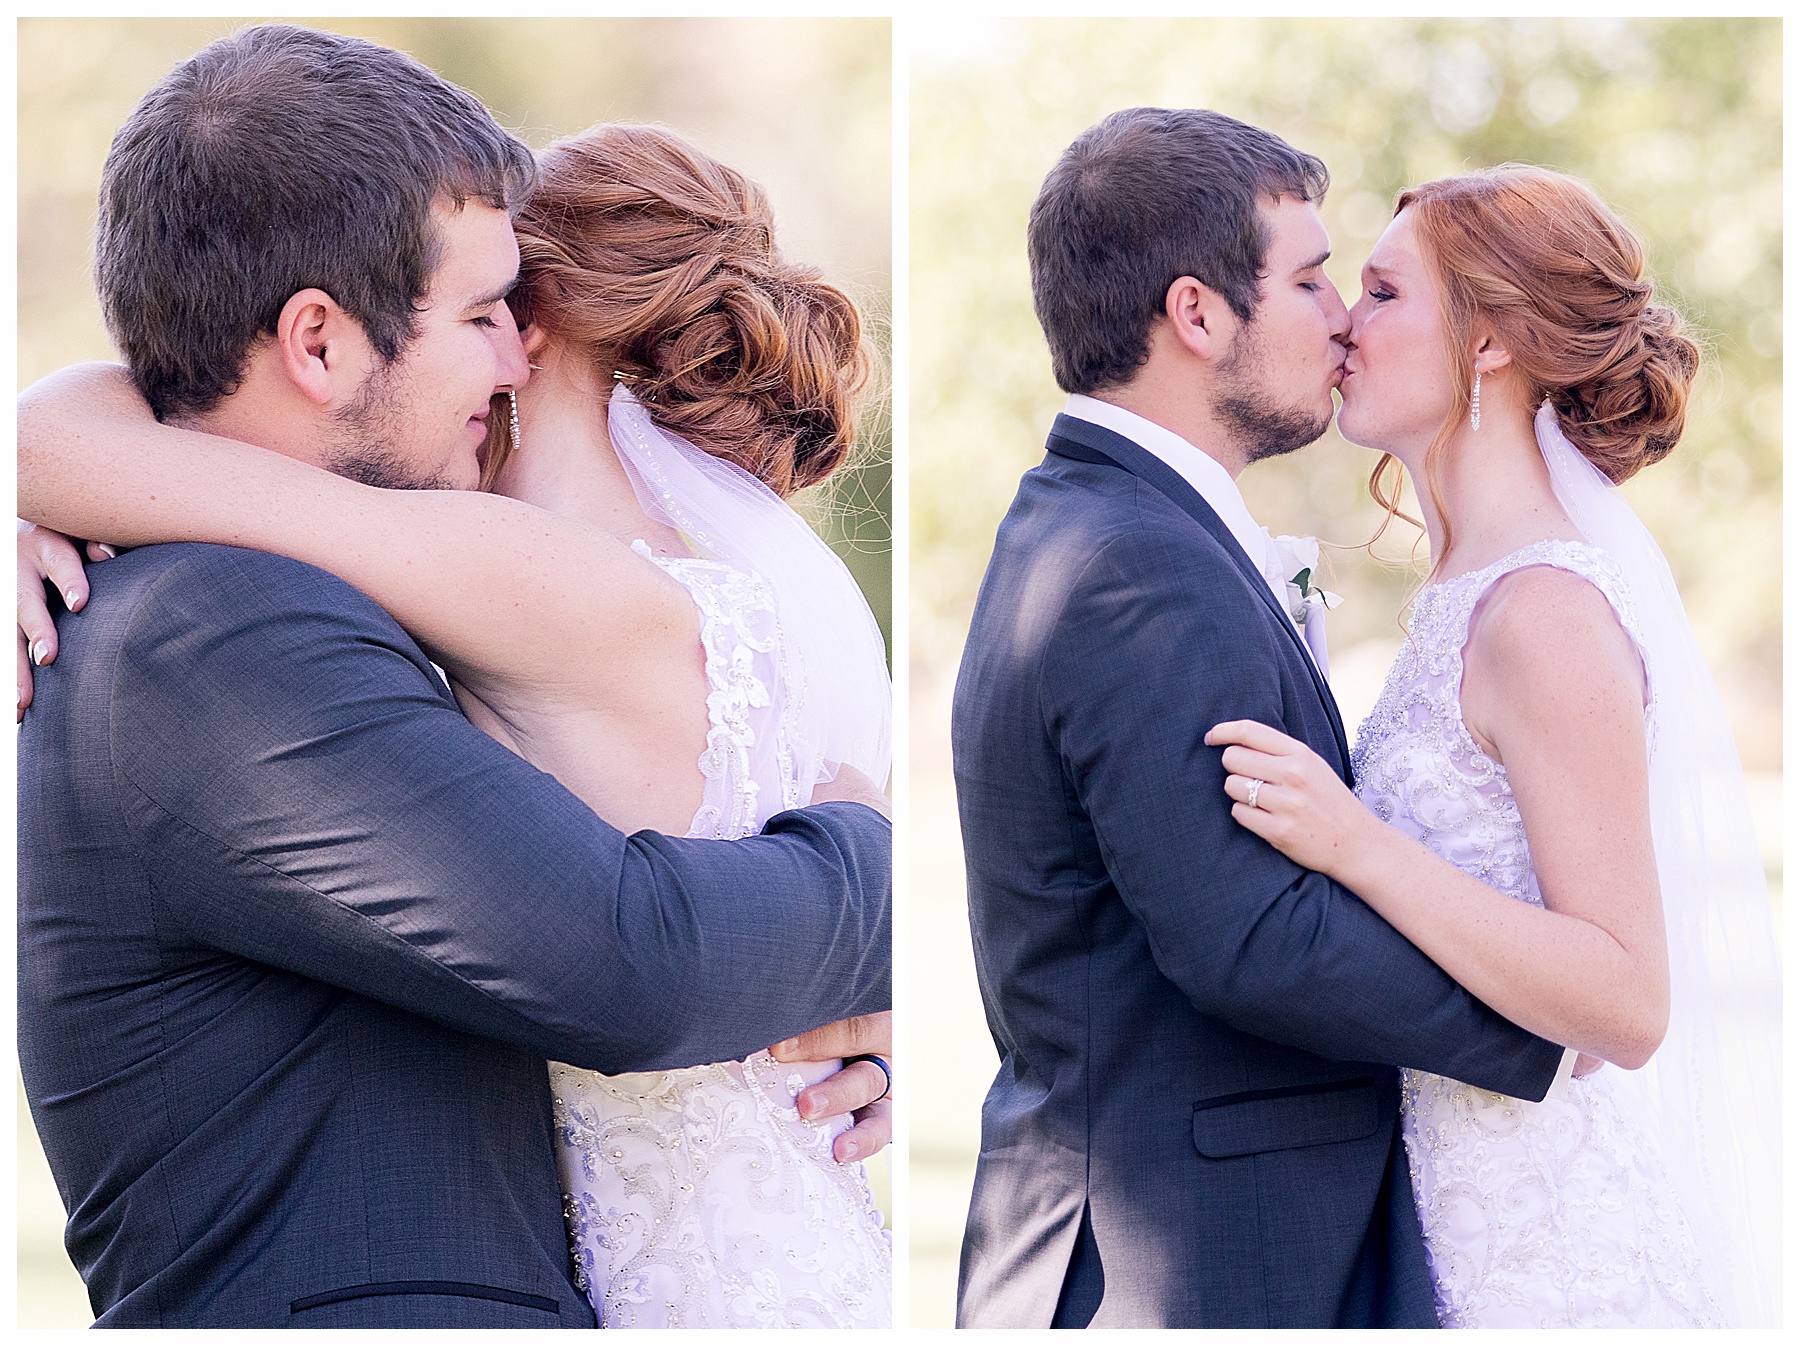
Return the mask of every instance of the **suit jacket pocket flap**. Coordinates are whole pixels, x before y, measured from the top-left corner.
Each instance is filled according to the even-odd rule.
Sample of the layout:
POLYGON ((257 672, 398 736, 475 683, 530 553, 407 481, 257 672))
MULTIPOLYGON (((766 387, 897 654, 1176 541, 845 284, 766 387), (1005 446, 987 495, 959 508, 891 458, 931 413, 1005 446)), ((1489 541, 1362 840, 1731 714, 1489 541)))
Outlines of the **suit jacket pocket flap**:
POLYGON ((1373 1135, 1381 1121, 1378 1091, 1372 1076, 1317 1084, 1247 1092, 1200 1101, 1193 1112, 1193 1139, 1197 1150, 1208 1158, 1224 1158, 1268 1151, 1358 1140, 1373 1135))

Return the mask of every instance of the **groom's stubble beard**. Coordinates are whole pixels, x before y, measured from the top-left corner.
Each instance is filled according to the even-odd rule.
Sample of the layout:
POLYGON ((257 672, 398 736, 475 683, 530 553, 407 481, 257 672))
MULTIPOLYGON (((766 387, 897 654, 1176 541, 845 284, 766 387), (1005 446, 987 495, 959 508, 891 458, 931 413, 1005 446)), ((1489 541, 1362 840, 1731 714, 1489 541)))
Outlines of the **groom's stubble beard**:
POLYGON ((1305 407, 1282 406, 1268 390, 1257 385, 1256 376, 1263 361, 1263 350, 1255 324, 1246 325, 1218 370, 1221 390, 1214 403, 1215 414, 1235 443, 1244 451, 1246 465, 1296 451, 1321 438, 1332 423, 1332 411, 1320 415, 1305 407))
POLYGON ((372 373, 349 404, 332 413, 333 430, 323 466, 335 474, 366 485, 390 489, 451 489, 455 484, 406 461, 392 446, 405 442, 404 415, 408 399, 403 395, 404 379, 397 361, 372 373))

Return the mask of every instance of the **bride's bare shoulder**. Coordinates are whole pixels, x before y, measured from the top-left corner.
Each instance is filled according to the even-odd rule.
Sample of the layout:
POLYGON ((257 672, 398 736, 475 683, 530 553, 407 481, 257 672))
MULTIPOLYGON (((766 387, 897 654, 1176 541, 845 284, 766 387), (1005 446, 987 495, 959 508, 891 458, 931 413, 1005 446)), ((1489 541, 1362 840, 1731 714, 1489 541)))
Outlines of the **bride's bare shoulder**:
POLYGON ((1646 698, 1645 673, 1638 649, 1611 600, 1592 578, 1554 565, 1533 565, 1512 571, 1496 580, 1483 596, 1471 617, 1464 653, 1463 707, 1471 729, 1492 727, 1486 737, 1521 717, 1542 725, 1567 719, 1569 730, 1601 709, 1641 708, 1646 698))

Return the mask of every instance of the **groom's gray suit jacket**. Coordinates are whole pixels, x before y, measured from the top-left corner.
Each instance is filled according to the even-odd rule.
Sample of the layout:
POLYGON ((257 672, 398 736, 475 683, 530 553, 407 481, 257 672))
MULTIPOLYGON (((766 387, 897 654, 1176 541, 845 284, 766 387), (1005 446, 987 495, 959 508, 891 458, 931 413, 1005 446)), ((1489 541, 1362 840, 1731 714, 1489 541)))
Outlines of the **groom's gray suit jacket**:
POLYGON ((763 836, 727 844, 619 834, 557 783, 468 724, 414 643, 369 598, 321 571, 284 559, 225 547, 147 547, 94 568, 88 608, 59 622, 60 658, 41 671, 20 747, 19 1048, 30 1106, 69 1216, 65 1241, 104 1326, 594 1326, 591 1308, 572 1283, 552 1143, 546 1057, 609 1071, 647 1070, 738 1058, 805 1028, 889 1005, 890 829, 873 811, 843 803, 777 816, 763 836))
POLYGON ((962 1256, 958 1316, 961 1326, 1222 1326, 1435 1325, 1432 1295, 1399 1127, 1397 1065, 1410 1065, 1532 1100, 1544 1096, 1563 1053, 1485 1009, 1347 890, 1295 865, 1230 817, 1220 752, 1201 741, 1215 722, 1256 718, 1306 742, 1349 779, 1346 738, 1329 690, 1267 585, 1210 507, 1169 467, 1130 440, 1076 418, 1058 417, 1042 464, 1027 474, 1000 531, 978 602, 955 694, 953 742, 977 972, 1001 1067, 983 1108, 981 1149, 962 1256))

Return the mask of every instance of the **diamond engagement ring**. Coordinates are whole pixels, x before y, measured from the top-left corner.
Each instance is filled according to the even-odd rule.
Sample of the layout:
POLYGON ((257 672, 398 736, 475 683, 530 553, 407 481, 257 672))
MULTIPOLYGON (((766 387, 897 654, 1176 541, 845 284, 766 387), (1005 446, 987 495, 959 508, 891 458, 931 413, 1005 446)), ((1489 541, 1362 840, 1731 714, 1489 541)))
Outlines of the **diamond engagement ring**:
POLYGON ((1256 809, 1258 796, 1261 787, 1266 783, 1261 779, 1251 778, 1246 800, 1247 805, 1256 809))

